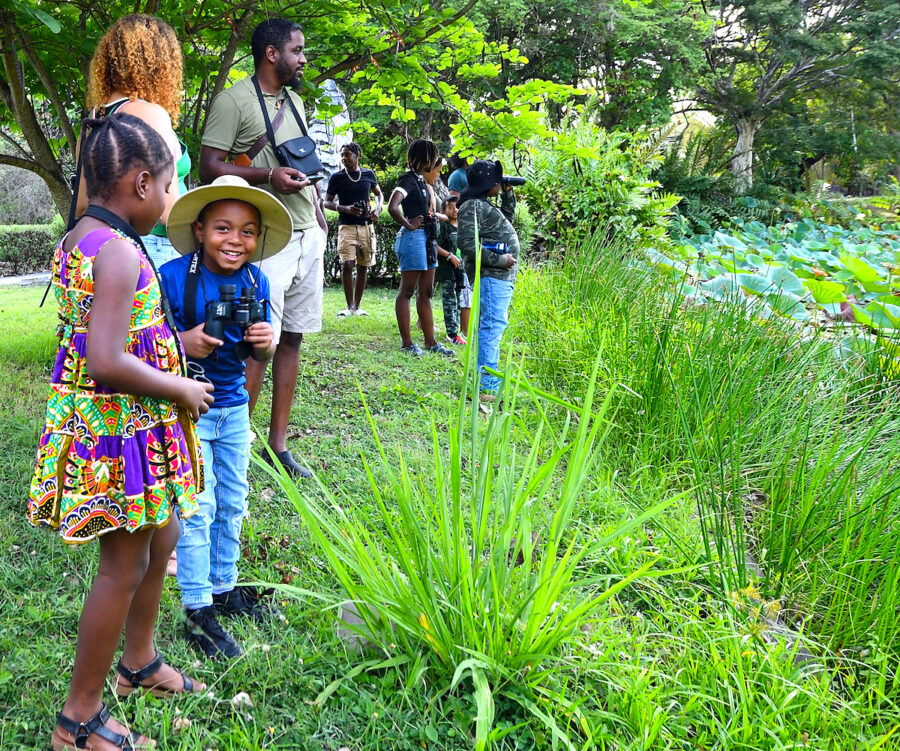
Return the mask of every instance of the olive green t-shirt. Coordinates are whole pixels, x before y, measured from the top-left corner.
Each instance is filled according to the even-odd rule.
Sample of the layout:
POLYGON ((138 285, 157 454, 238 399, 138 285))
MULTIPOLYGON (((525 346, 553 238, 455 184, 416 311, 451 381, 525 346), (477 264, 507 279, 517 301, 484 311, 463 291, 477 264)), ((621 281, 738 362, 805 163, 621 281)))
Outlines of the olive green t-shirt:
MULTIPOLYGON (((266 131, 265 123, 252 79, 248 76, 217 95, 213 101, 207 117, 201 143, 205 146, 225 151, 230 159, 247 152, 266 131)), ((285 205, 292 217, 294 230, 304 230, 317 225, 311 189, 304 189, 299 194, 287 195, 276 192, 271 186, 262 183, 256 186, 273 194, 285 205)), ((301 117, 306 123, 303 103, 297 94, 285 89, 278 95, 263 94, 270 120, 274 120, 277 111, 276 102, 281 106, 289 106, 284 100, 285 92, 290 95, 301 117)), ((304 135, 292 112, 288 108, 275 135, 276 144, 304 135)), ((254 167, 271 168, 280 166, 271 144, 267 144, 254 158, 250 164, 254 167)))

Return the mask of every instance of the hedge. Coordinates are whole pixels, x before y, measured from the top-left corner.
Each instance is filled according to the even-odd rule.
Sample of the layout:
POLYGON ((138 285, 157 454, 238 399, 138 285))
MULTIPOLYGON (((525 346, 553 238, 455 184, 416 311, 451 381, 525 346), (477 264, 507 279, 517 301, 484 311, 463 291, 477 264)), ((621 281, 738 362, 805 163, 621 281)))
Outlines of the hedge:
MULTIPOLYGON (((398 226, 385 209, 379 219, 375 224, 376 244, 376 256, 375 265, 369 268, 369 279, 385 283, 399 283, 398 260, 394 251, 394 247, 398 226)), ((338 216, 336 212, 326 211, 326 218, 328 229, 328 239, 324 259, 324 268, 326 279, 333 281, 340 281, 341 265, 337 252, 338 216)))
POLYGON ((58 222, 50 224, 26 225, 0 225, 0 272, 4 275, 17 275, 50 270, 54 251, 62 233, 62 227, 58 222))

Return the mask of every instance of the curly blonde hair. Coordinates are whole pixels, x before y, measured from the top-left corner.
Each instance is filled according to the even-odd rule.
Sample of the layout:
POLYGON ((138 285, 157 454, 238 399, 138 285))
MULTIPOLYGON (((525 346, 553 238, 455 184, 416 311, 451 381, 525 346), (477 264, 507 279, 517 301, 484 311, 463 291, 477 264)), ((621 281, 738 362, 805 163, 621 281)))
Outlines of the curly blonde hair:
POLYGON ((173 126, 177 124, 180 113, 183 89, 182 50, 172 27, 155 17, 143 14, 130 14, 117 20, 101 38, 91 59, 87 103, 88 108, 105 105, 113 91, 125 93, 132 99, 141 99, 158 104, 170 114, 173 126))

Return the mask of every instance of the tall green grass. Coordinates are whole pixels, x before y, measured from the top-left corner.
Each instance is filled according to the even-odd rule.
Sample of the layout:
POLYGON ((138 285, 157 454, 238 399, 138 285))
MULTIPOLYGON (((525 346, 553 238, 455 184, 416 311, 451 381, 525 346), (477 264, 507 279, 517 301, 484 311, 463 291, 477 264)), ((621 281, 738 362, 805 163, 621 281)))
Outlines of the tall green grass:
POLYGON ((529 375, 540 385, 576 401, 594 358, 601 358, 601 389, 622 383, 614 402, 616 425, 604 449, 604 460, 619 466, 624 482, 648 477, 694 490, 701 545, 680 529, 667 529, 690 560, 707 565, 711 583, 723 596, 755 579, 764 598, 781 600, 785 616, 842 655, 896 661, 900 532, 900 482, 893 471, 900 446, 899 401, 894 390, 840 364, 829 341, 805 338, 788 325, 757 320, 742 305, 697 307, 674 300, 666 281, 628 250, 590 238, 559 259, 521 276, 515 298, 515 336, 522 341, 529 375))
MULTIPOLYGON (((519 400, 534 395, 521 379, 504 387, 504 406, 484 420, 463 389, 444 436, 438 422, 432 422, 434 473, 426 478, 412 476, 402 458, 379 443, 378 462, 366 466, 382 527, 372 528, 345 511, 348 502, 320 483, 321 502, 269 468, 308 527, 312 538, 366 623, 363 633, 388 656, 399 654, 420 660, 431 678, 448 691, 465 690, 476 702, 476 749, 502 738, 508 730, 496 725, 498 700, 515 704, 558 743, 574 749, 569 735, 584 735, 587 726, 575 697, 566 697, 562 675, 567 671, 566 658, 583 638, 583 627, 598 616, 598 607, 651 568, 652 560, 621 576, 592 572, 585 562, 620 537, 640 527, 672 501, 662 502, 605 533, 573 523, 573 514, 597 468, 597 460, 610 427, 607 413, 613 394, 594 405, 595 366, 580 412, 558 427, 538 409, 528 450, 521 452, 512 432, 526 410, 519 400), (567 729, 561 719, 575 723, 567 729)), ((475 386, 474 351, 468 351, 467 382, 475 386)))

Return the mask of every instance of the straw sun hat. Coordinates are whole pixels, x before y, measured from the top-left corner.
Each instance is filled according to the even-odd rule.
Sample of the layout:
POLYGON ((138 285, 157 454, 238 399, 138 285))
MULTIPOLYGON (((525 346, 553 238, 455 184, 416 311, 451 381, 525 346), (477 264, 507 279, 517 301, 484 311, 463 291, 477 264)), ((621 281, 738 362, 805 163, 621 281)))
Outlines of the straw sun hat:
POLYGON ((232 175, 224 175, 215 179, 211 184, 193 189, 178 198, 170 210, 167 223, 168 238, 175 249, 182 255, 196 251, 197 244, 192 225, 204 207, 211 203, 226 199, 243 201, 252 205, 258 210, 261 220, 260 234, 256 250, 250 260, 256 262, 272 256, 284 248, 292 237, 292 220, 290 214, 281 202, 269 192, 251 186, 242 178, 232 175))

